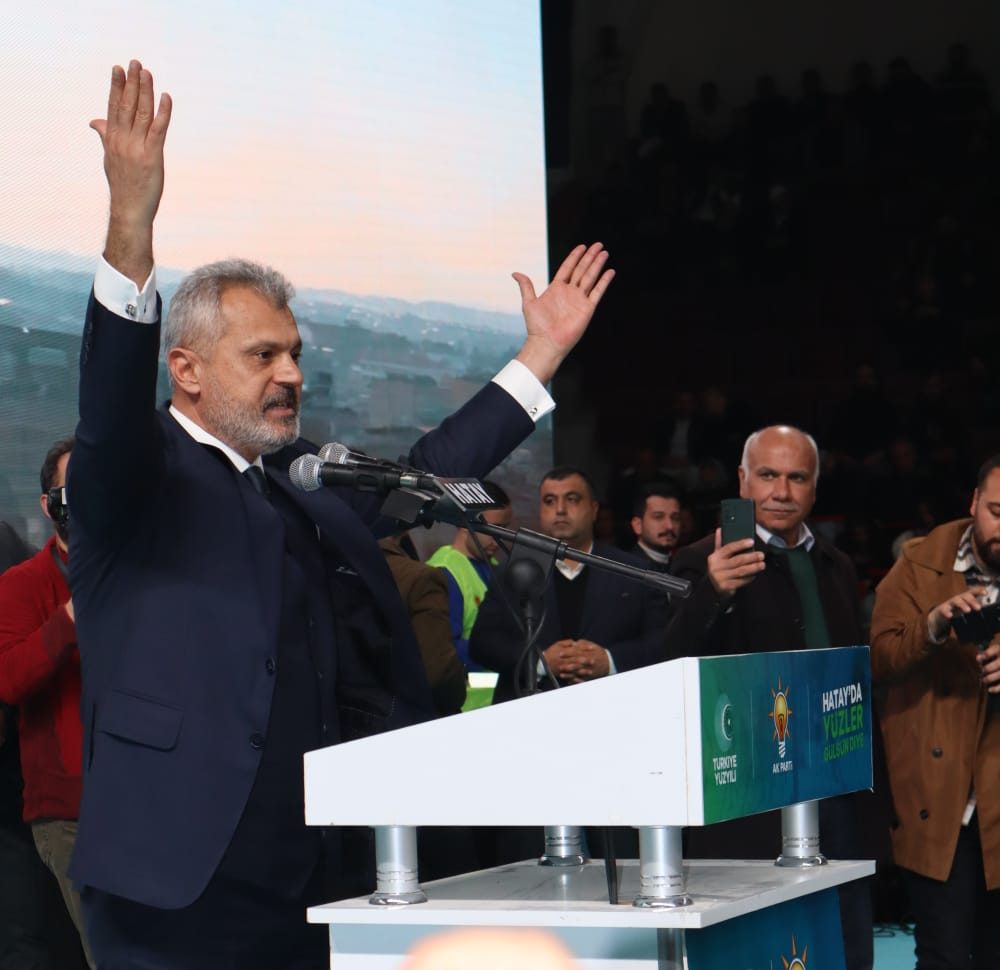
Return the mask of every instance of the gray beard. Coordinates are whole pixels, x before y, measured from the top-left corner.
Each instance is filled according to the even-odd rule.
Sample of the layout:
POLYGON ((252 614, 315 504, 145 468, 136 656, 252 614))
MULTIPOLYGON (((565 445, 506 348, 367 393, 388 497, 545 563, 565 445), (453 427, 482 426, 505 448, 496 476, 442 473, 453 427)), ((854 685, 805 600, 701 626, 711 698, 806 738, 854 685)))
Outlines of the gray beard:
POLYGON ((261 411, 252 411, 223 393, 217 385, 209 399, 204 402, 205 419, 212 425, 209 429, 216 437, 240 452, 251 452, 257 455, 271 454, 292 443, 300 436, 300 423, 298 409, 293 420, 284 427, 277 428, 267 423, 262 410, 276 401, 269 399, 265 401, 261 411))

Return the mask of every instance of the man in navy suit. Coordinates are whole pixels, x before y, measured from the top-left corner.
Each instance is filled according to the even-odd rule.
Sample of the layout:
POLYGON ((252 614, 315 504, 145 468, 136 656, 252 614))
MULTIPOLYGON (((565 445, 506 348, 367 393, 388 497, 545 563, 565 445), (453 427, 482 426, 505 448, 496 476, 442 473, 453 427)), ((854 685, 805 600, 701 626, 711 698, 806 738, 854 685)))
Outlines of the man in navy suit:
MULTIPOLYGON (((668 597, 623 576, 571 561, 557 561, 545 592, 544 615, 537 638, 547 666, 562 687, 651 664, 667 659, 665 649, 668 597)), ((570 548, 644 568, 646 564, 637 557, 594 542, 593 530, 599 506, 589 477, 579 468, 561 465, 547 472, 539 487, 539 520, 542 533, 567 543, 570 548)), ((524 693, 527 663, 519 663, 524 644, 522 635, 496 587, 504 578, 500 569, 484 600, 470 638, 470 654, 476 662, 499 673, 493 703, 507 701, 524 693)), ((552 685, 542 670, 538 685, 544 689, 552 685)))
MULTIPOLYGON (((113 70, 107 117, 91 123, 101 137, 110 195, 109 230, 88 310, 81 351, 80 418, 68 486, 74 509, 70 571, 83 671, 84 791, 72 874, 82 893, 93 951, 101 968, 317 968, 329 965, 324 931, 304 923, 304 907, 330 892, 351 889, 340 833, 303 825, 302 752, 432 716, 429 692, 408 618, 372 532, 390 533, 397 524, 379 517, 377 501, 341 489, 299 492, 287 476, 292 459, 315 448, 298 436, 301 340, 289 304, 292 288, 277 271, 238 259, 213 264, 190 273, 173 299, 162 342, 173 391, 170 406, 157 410, 154 396, 160 333, 152 244, 153 224, 163 189, 163 149, 172 107, 168 94, 154 107, 152 76, 136 61, 113 70)), ((601 245, 575 249, 540 298, 527 278, 517 273, 528 335, 517 358, 467 404, 413 446, 410 463, 440 474, 483 475, 524 438, 551 404, 542 387, 583 332, 612 277, 601 245)))

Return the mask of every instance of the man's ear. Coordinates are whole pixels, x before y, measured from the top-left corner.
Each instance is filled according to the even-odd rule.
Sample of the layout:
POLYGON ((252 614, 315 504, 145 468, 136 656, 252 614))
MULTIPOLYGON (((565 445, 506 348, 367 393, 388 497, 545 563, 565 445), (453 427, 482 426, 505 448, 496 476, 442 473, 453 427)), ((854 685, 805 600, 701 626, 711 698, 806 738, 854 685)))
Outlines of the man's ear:
POLYGON ((747 491, 748 484, 746 478, 746 473, 742 464, 737 467, 739 488, 739 496, 742 498, 746 498, 750 497, 747 491))
POLYGON ((641 536, 642 517, 637 516, 633 516, 630 521, 631 528, 637 539, 641 536))
POLYGON ((979 498, 979 493, 977 488, 973 494, 972 500, 970 506, 970 514, 974 517, 977 513, 978 504, 979 498))
POLYGON ((47 518, 51 520, 51 516, 48 509, 48 498, 47 493, 40 494, 39 501, 40 507, 43 514, 47 518))
POLYGON ((190 397, 196 397, 201 391, 201 358, 195 351, 182 347, 173 347, 167 354, 167 367, 174 385, 190 397))

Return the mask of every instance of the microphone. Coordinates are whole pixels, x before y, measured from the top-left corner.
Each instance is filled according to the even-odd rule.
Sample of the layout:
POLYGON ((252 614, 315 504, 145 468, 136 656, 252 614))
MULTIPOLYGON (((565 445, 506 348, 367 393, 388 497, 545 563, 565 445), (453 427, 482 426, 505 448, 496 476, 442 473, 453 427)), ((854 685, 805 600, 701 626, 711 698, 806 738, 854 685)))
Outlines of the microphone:
POLYGON ((289 476, 295 486, 305 491, 314 491, 325 485, 341 485, 364 491, 384 493, 395 489, 406 488, 430 490, 436 493, 440 491, 438 482, 434 476, 414 471, 404 471, 397 466, 375 460, 365 461, 353 459, 343 464, 327 461, 314 454, 303 454, 293 461, 289 469, 289 476))
POLYGON ((373 457, 361 452, 352 450, 340 442, 329 442, 319 449, 318 456, 322 461, 336 465, 351 466, 377 466, 385 470, 403 471, 407 469, 402 465, 373 457))

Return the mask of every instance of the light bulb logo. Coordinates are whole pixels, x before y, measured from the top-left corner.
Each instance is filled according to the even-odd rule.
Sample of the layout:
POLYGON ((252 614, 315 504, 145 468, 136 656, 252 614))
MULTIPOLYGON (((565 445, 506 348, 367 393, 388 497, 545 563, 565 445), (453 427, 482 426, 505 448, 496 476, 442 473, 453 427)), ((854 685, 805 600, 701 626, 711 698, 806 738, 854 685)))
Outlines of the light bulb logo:
POLYGON ((779 676, 777 690, 771 689, 773 701, 772 709, 768 716, 774 723, 774 737, 778 742, 778 756, 784 759, 786 751, 786 738, 790 736, 789 725, 789 719, 793 712, 788 703, 790 690, 788 686, 783 687, 779 676))
POLYGON ((800 958, 796 953, 796 942, 793 934, 791 949, 791 958, 789 959, 782 955, 781 958, 784 970, 807 970, 806 963, 808 946, 804 947, 800 958))

